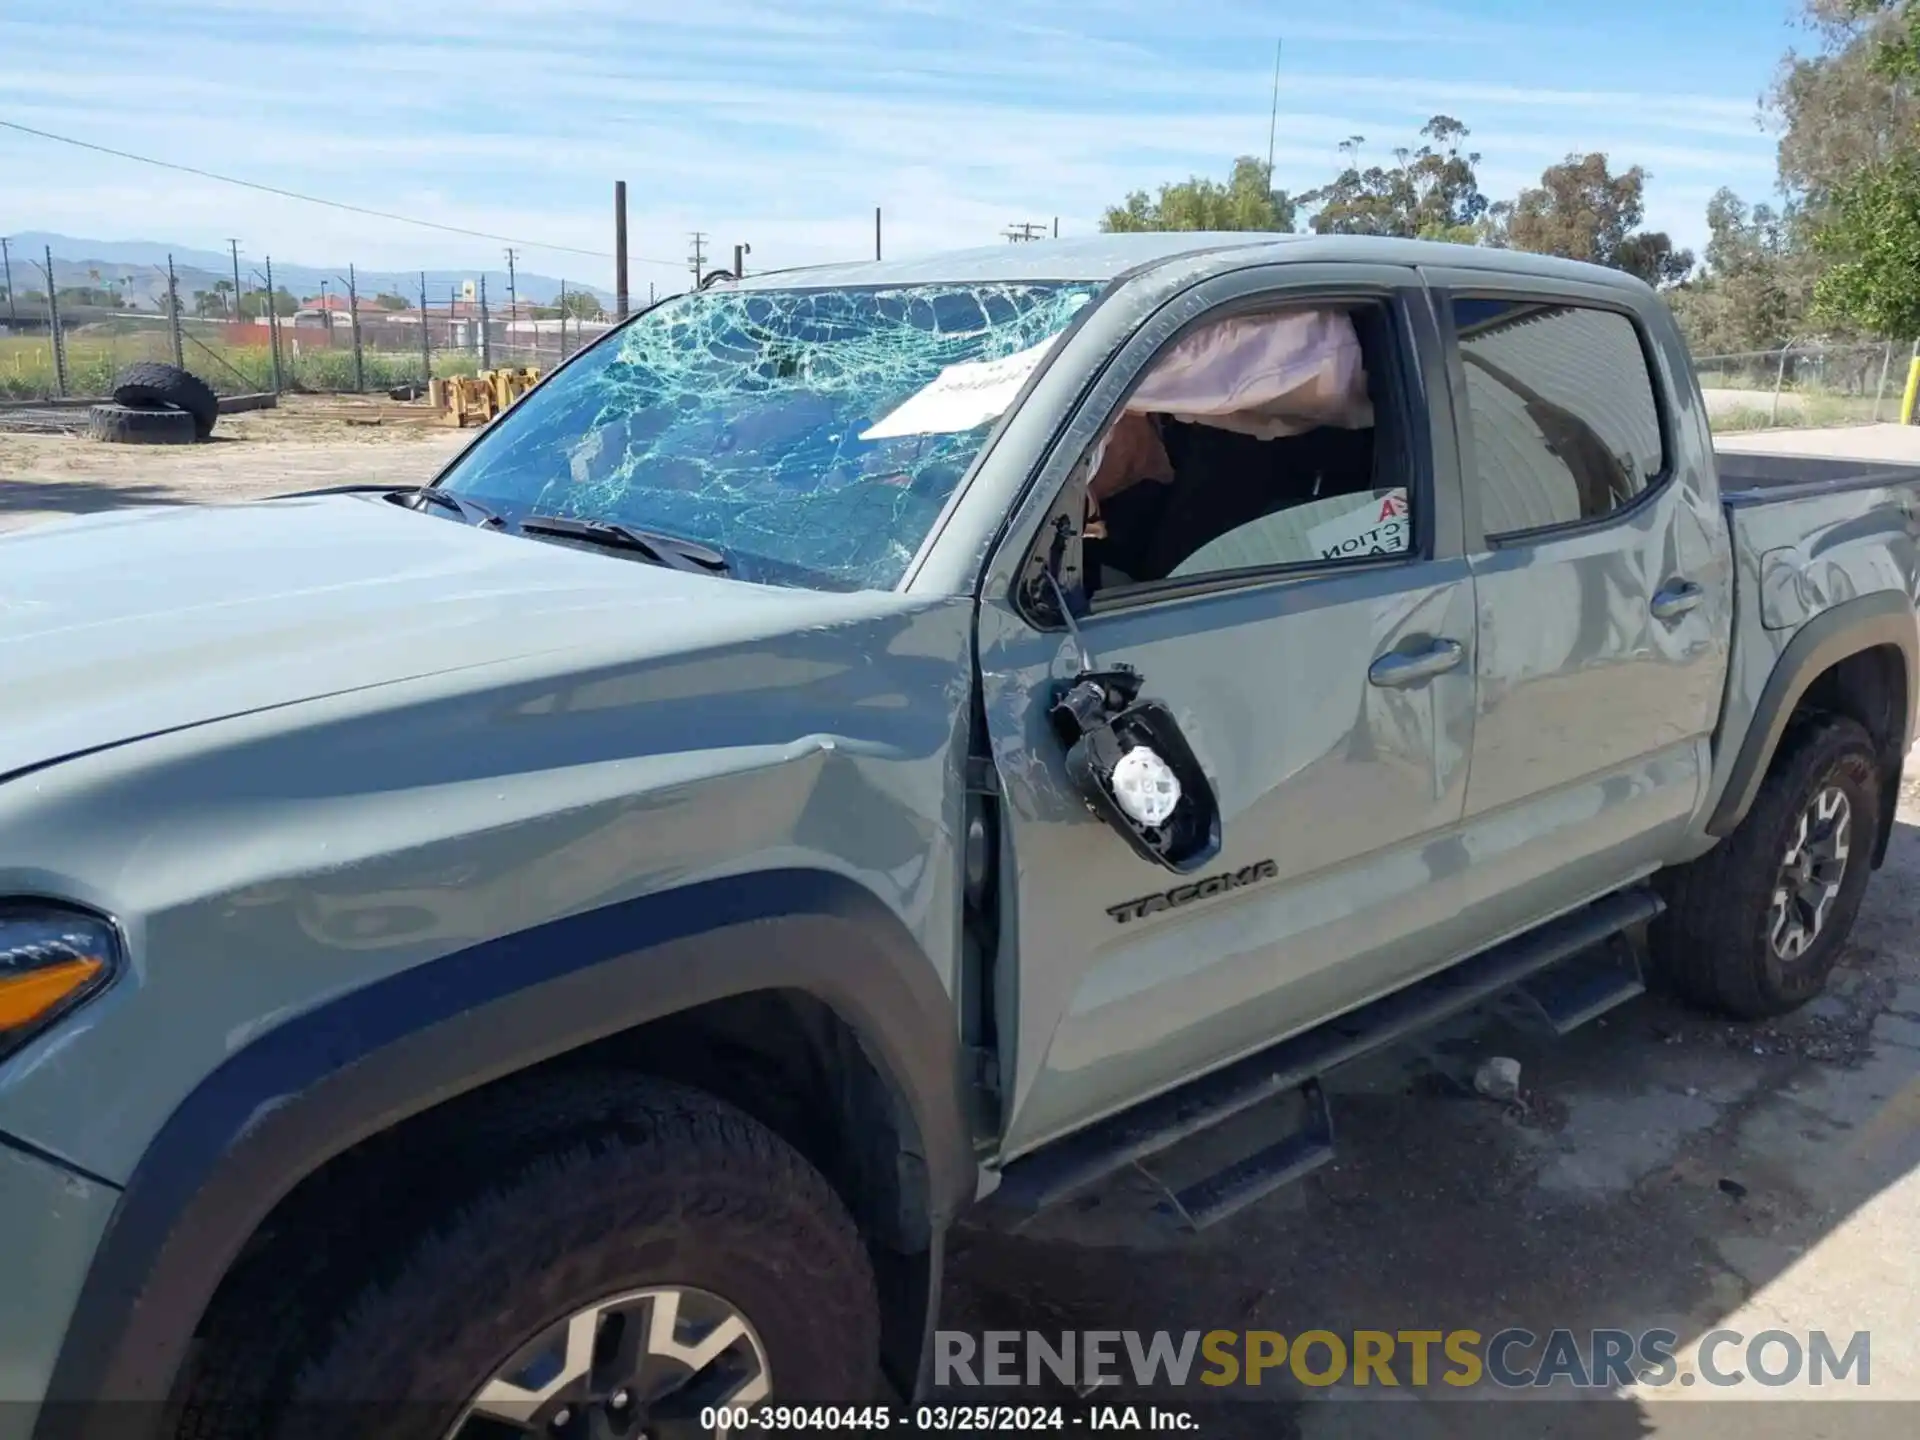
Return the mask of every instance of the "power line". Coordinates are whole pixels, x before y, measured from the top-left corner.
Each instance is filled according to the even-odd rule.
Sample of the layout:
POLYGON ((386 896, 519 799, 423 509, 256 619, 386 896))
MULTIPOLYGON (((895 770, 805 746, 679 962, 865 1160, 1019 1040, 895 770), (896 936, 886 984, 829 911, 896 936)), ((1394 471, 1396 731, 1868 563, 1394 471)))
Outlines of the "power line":
MULTIPOLYGON (((349 212, 459 235, 523 247, 608 259, 611 253, 495 234, 320 197, 109 147, 29 127, 10 120, 0 119, 0 127, 39 138, 139 163, 147 164, 261 192, 349 212)), ((639 262, 679 268, 681 262, 632 256, 639 262)))

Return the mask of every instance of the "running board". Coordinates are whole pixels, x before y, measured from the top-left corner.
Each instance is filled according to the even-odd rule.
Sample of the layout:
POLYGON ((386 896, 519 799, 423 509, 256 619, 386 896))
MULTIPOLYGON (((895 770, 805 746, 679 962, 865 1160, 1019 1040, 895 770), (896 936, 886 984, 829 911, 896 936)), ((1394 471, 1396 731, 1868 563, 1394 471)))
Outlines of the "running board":
POLYGON ((1623 935, 1614 935, 1604 943, 1569 958, 1532 978, 1517 991, 1534 1013, 1556 1034, 1563 1036, 1646 991, 1638 948, 1623 935))
POLYGON ((1292 1133, 1209 1175, 1167 1195, 1165 1210, 1194 1232, 1208 1228, 1327 1163, 1334 1156, 1331 1115, 1319 1081, 1310 1079, 1298 1089, 1304 1108, 1303 1120, 1292 1133))
MULTIPOLYGON (((1409 986, 1095 1124, 1009 1163, 984 1209, 1016 1223, 1094 1183, 1286 1092, 1304 1087, 1330 1071, 1511 990, 1549 967, 1658 915, 1665 906, 1649 888, 1637 887, 1610 895, 1409 986)), ((1322 1162, 1331 1151, 1330 1126, 1312 1124, 1190 1188, 1193 1203, 1179 1202, 1188 1212, 1219 1219, 1322 1162), (1250 1191, 1247 1197, 1214 1215, 1213 1209, 1250 1191)))

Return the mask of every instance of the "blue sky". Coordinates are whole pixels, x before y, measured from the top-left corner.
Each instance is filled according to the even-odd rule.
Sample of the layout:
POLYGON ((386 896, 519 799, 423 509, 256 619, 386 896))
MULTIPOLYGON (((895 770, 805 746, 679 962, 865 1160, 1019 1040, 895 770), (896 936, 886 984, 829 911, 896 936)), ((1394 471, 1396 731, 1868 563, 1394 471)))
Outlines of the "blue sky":
MULTIPOLYGON (((1724 183, 1755 200, 1773 188, 1773 140, 1755 124, 1756 99, 1790 43, 1793 0, 1623 0, 1555 6, 1536 0, 493 0, 250 0, 148 0, 114 21, 64 0, 9 0, 0 11, 0 119, 444 223, 607 251, 612 180, 629 182, 635 283, 679 281, 690 229, 706 230, 717 253, 746 240, 760 268, 869 254, 873 206, 885 207, 890 255, 992 242, 1010 221, 1059 219, 1062 234, 1086 233, 1123 193, 1196 172, 1223 176, 1235 154, 1265 152, 1275 35, 1286 39, 1276 153, 1278 184, 1305 187, 1334 173, 1341 139, 1367 136, 1364 154, 1384 158, 1438 111, 1468 123, 1488 194, 1505 197, 1571 150, 1597 149, 1650 170, 1649 222, 1697 246, 1708 196, 1724 183)), ((493 244, 323 209, 0 132, 0 233, 34 230, 212 246, 237 235, 248 254, 385 269, 501 263, 493 244)), ((527 250, 525 267, 607 284, 611 261, 527 250)))

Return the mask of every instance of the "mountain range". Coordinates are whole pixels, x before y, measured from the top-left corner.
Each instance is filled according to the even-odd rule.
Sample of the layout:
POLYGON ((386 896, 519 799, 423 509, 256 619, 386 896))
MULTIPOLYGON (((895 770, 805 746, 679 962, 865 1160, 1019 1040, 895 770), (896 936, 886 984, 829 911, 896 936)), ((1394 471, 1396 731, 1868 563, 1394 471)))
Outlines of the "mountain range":
MULTIPOLYGON (((190 312, 195 292, 211 290, 219 280, 232 284, 233 257, 219 251, 141 240, 112 241, 39 232, 7 236, 14 285, 21 294, 43 288, 40 273, 46 252, 51 249, 56 287, 92 286, 117 288, 131 307, 159 311, 166 291, 166 267, 170 253, 182 300, 190 312)), ((273 266, 273 284, 303 300, 319 295, 323 282, 329 294, 345 294, 347 265, 313 265, 275 259, 273 266)), ((429 269, 424 272, 429 302, 445 303, 450 290, 471 279, 477 285, 484 276, 488 295, 500 303, 508 297, 508 272, 502 269, 429 269)), ((564 283, 567 291, 590 290, 605 307, 616 299, 610 290, 516 267, 514 291, 520 299, 543 305, 555 302, 564 283)), ((355 279, 361 295, 368 299, 382 291, 401 294, 417 306, 420 296, 421 272, 376 272, 360 270, 355 279)), ((241 252, 241 281, 247 290, 264 289, 265 261, 241 252)))

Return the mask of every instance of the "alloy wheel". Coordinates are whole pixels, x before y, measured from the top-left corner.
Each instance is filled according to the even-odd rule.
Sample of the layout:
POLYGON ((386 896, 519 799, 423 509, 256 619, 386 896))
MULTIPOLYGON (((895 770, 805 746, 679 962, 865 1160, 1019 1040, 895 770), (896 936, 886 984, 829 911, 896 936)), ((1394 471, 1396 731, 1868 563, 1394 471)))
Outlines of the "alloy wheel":
POLYGON ((448 1434, 448 1440, 492 1440, 496 1437, 537 1435, 557 1440, 682 1440, 730 1434, 725 1424, 702 1426, 716 1408, 758 1405, 772 1394, 772 1379, 764 1343, 747 1318, 723 1298, 691 1287, 653 1287, 598 1301, 548 1328, 513 1355, 477 1392, 448 1434))
POLYGON ((1793 961, 1803 956, 1821 934, 1845 875, 1850 852, 1851 806, 1843 789, 1831 785, 1819 791, 1801 814, 1781 862, 1769 910, 1768 937, 1773 952, 1782 960, 1793 961))

